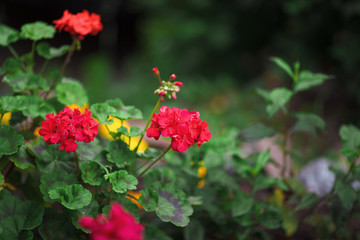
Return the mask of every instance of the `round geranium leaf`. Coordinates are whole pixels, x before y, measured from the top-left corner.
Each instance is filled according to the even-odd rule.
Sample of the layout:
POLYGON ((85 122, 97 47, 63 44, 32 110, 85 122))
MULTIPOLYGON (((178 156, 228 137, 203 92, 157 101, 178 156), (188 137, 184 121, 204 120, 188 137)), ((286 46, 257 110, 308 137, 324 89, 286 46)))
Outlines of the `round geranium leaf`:
POLYGON ((0 97, 0 114, 8 112, 22 111, 22 110, 26 109, 28 102, 28 101, 27 97, 23 96, 2 96, 4 97, 0 97))
POLYGON ((48 39, 53 38, 54 34, 55 34, 55 30, 53 26, 40 21, 36 21, 38 22, 30 23, 26 24, 21 27, 21 35, 25 38, 35 41, 36 41, 43 39, 48 39))
POLYGON ((86 189, 79 184, 73 184, 63 187, 58 187, 54 189, 49 191, 49 195, 51 199, 58 201, 62 204, 67 208, 73 210, 77 210, 82 208, 90 204, 92 197, 91 193, 86 189))
POLYGON ((81 83, 73 79, 67 78, 65 78, 56 87, 56 91, 58 95, 58 100, 59 102, 64 104, 65 105, 70 105, 74 103, 80 106, 81 106, 88 103, 88 98, 84 88, 83 87, 81 83))
POLYGON ((114 191, 118 193, 124 193, 128 191, 128 190, 132 190, 136 189, 136 184, 137 186, 138 182, 137 178, 133 176, 128 174, 126 170, 119 170, 121 171, 116 171, 110 174, 110 183, 112 184, 113 188, 114 191))
POLYGON ((0 24, 0 45, 5 47, 9 45, 11 43, 17 41, 20 37, 20 35, 18 31, 7 26, 2 24, 0 24))
POLYGON ((102 182, 104 173, 105 173, 103 169, 101 168, 99 164, 93 161, 90 161, 82 163, 81 168, 81 176, 84 182, 89 184, 93 186, 99 186, 102 182))
POLYGON ((21 135, 16 133, 12 127, 10 126, 0 125, 0 159, 2 155, 9 155, 17 152, 19 146, 25 143, 24 137, 21 135))
POLYGON ((64 45, 58 48, 52 47, 47 43, 46 42, 42 42, 38 44, 36 48, 38 54, 48 60, 59 57, 63 55, 69 51, 70 47, 69 45, 64 45))

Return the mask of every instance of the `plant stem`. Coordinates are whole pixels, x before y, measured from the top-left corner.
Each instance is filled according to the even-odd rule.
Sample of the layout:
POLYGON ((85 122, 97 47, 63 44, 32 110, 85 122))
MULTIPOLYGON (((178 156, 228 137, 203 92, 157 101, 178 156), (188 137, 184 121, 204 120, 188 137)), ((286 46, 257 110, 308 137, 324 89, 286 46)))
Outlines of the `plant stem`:
POLYGON ((48 63, 49 63, 49 59, 46 59, 42 66, 41 71, 40 69, 39 75, 42 75, 44 72, 46 68, 48 63))
POLYGON ((22 63, 20 58, 18 54, 14 48, 13 48, 9 43, 8 48, 11 53, 20 64, 23 71, 24 73, 26 70, 26 66, 22 63))
POLYGON ((171 149, 171 143, 158 158, 154 161, 143 171, 136 177, 139 178, 142 176, 155 164, 171 149))
POLYGON ((6 114, 4 113, 2 114, 0 114, 0 125, 1 125, 3 118, 3 116, 6 114))
POLYGON ((136 153, 140 145, 140 144, 144 137, 146 131, 151 122, 153 115, 158 109, 161 103, 161 97, 159 97, 157 102, 150 116, 149 117, 147 122, 144 128, 144 133, 142 134, 140 139, 135 149, 134 148, 135 153, 136 153))
POLYGON ((49 90, 44 97, 44 99, 48 99, 47 98, 50 93, 55 87, 56 83, 60 77, 61 76, 62 76, 65 70, 65 69, 70 62, 72 56, 76 48, 77 41, 79 41, 78 39, 74 38, 72 44, 70 48, 63 64, 60 70, 60 71, 53 82, 49 90))

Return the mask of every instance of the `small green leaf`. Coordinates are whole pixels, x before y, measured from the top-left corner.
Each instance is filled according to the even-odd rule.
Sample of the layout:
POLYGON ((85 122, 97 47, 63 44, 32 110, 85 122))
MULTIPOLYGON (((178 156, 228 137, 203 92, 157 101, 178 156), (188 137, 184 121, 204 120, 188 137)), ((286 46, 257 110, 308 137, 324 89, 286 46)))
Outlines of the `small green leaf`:
POLYGON ((335 184, 335 191, 338 195, 345 209, 349 210, 352 208, 353 204, 356 199, 356 193, 351 184, 343 182, 344 181, 337 180, 335 184))
POLYGON ((209 150, 205 152, 204 160, 204 164, 207 169, 216 168, 222 166, 223 166, 224 162, 222 154, 220 154, 212 150, 209 150))
POLYGON ((308 193, 302 197, 299 203, 296 208, 296 211, 303 209, 309 208, 313 206, 317 203, 318 199, 317 195, 313 193, 308 193))
POLYGON ((253 176, 255 176, 260 172, 258 171, 262 170, 265 165, 270 159, 270 150, 266 150, 266 151, 260 153, 256 161, 256 163, 254 169, 252 171, 253 176))
POLYGON ((360 130, 356 127, 352 125, 342 125, 339 132, 341 138, 343 143, 343 146, 348 149, 354 152, 357 152, 360 146, 360 130))
POLYGON ((287 191, 288 189, 287 185, 283 182, 281 178, 276 178, 259 175, 255 178, 253 190, 254 193, 259 190, 268 188, 273 186, 277 186, 278 187, 282 190, 287 191))
POLYGON ((1 68, 0 73, 1 75, 10 74, 14 74, 22 72, 22 70, 21 65, 18 60, 17 60, 13 57, 8 57, 4 62, 1 68))
POLYGON ((17 152, 19 146, 25 143, 25 140, 23 136, 19 134, 17 134, 11 126, 0 125, 0 159, 2 155, 9 155, 17 152))
POLYGON ((118 141, 113 141, 109 143, 108 147, 105 149, 108 151, 107 158, 109 162, 115 163, 117 167, 122 168, 129 165, 135 160, 135 156, 133 152, 132 151, 128 149, 127 144, 125 143, 121 140, 116 140, 118 141))
POLYGON ((256 88, 255 91, 259 96, 264 97, 262 98, 266 101, 268 101, 270 93, 270 91, 258 88, 256 88))
POLYGON ((50 47, 50 45, 46 42, 40 42, 36 47, 37 53, 41 56, 48 60, 59 57, 63 55, 69 51, 70 47, 69 45, 64 45, 58 48, 50 47))
POLYGON ((37 22, 25 24, 21 27, 21 35, 26 38, 31 40, 36 41, 43 39, 48 39, 53 38, 53 37, 55 33, 55 28, 52 26, 40 21, 37 21, 37 22))
POLYGON ((57 95, 58 93, 58 101, 63 104, 66 105, 70 105, 74 103, 80 106, 81 106, 88 103, 88 98, 83 86, 80 82, 73 79, 67 78, 63 78, 61 83, 57 84, 56 89, 57 95))
POLYGON ((273 62, 288 74, 291 78, 292 80, 294 75, 292 70, 290 66, 282 59, 277 57, 272 57, 271 60, 273 62))
POLYGON ((3 82, 8 83, 11 88, 12 88, 14 92, 21 92, 25 90, 35 90, 40 89, 45 91, 49 90, 49 86, 46 80, 46 79, 39 75, 26 73, 18 73, 14 74, 9 74, 7 75, 3 78, 3 82))
POLYGON ((266 202, 258 202, 256 205, 257 211, 259 214, 256 218, 259 224, 267 228, 272 229, 278 228, 282 226, 283 224, 283 219, 281 211, 276 207, 266 202))
POLYGON ((130 129, 130 137, 142 136, 140 135, 144 134, 144 131, 139 128, 140 127, 135 126, 131 126, 130 129))
POLYGON ((67 208, 73 210, 77 210, 82 208, 90 204, 92 197, 91 193, 86 189, 79 184, 71 184, 73 185, 68 185, 64 187, 58 187, 54 189, 49 191, 49 195, 51 199, 59 201, 62 204, 67 208))
POLYGON ((5 47, 9 45, 10 43, 15 42, 21 37, 19 32, 18 31, 7 26, 3 24, 0 24, 0 45, 5 47))
POLYGON ((241 216, 247 213, 251 210, 254 203, 254 199, 250 196, 246 194, 241 191, 237 191, 239 192, 236 192, 234 198, 231 203, 232 216, 235 217, 241 216))
POLYGON ((278 88, 274 89, 270 92, 268 100, 268 104, 266 108, 266 112, 267 112, 269 118, 273 117, 280 109, 285 110, 285 106, 286 104, 291 98, 293 94, 292 91, 286 88, 278 88))
POLYGON ((130 136, 129 133, 128 127, 127 129, 125 126, 122 126, 116 130, 117 132, 116 136, 117 135, 124 135, 128 137, 130 136))
POLYGON ((297 92, 309 89, 310 88, 315 86, 320 85, 326 80, 332 78, 332 76, 326 75, 325 74, 313 73, 309 71, 301 71, 299 75, 299 79, 294 88, 294 91, 297 92))
POLYGON ((137 186, 138 182, 137 178, 132 175, 129 175, 127 171, 125 170, 120 170, 111 173, 109 179, 113 187, 113 190, 118 193, 124 193, 128 191, 128 190, 132 190, 136 189, 136 184, 137 186))
POLYGON ((45 120, 45 116, 49 113, 51 113, 55 112, 55 108, 49 104, 44 101, 41 97, 32 95, 33 96, 26 96, 28 101, 27 100, 28 103, 25 109, 25 110, 22 111, 23 115, 29 117, 33 118, 40 117, 45 120))
POLYGON ((115 110, 107 104, 105 103, 95 103, 97 104, 92 104, 90 108, 91 111, 93 116, 98 120, 100 124, 112 124, 113 122, 113 120, 108 121, 109 116, 112 115, 115 110))
POLYGON ((147 188, 145 189, 140 191, 142 195, 140 197, 138 200, 139 203, 144 207, 145 211, 150 212, 155 211, 157 206, 158 200, 158 196, 159 198, 158 192, 151 188, 147 188))
POLYGON ((82 178, 84 182, 89 184, 93 186, 97 186, 101 185, 105 171, 101 168, 99 164, 93 161, 90 161, 82 163, 81 168, 82 178))
POLYGON ((294 132, 303 132, 311 134, 312 136, 316 136, 318 130, 323 131, 324 131, 326 123, 325 122, 322 118, 315 114, 307 113, 300 113, 302 112, 294 114, 294 115, 298 120, 292 128, 291 131, 294 132))
POLYGON ((36 167, 29 161, 30 157, 30 154, 28 153, 25 145, 21 145, 18 152, 16 155, 13 155, 9 156, 9 158, 15 165, 17 167, 21 169, 34 168, 36 167))
POLYGON ((244 129, 241 131, 240 132, 239 136, 241 140, 246 141, 256 141, 265 138, 275 136, 273 135, 277 134, 277 131, 271 127, 267 126, 262 123, 259 123, 244 129))
POLYGON ((122 120, 137 119, 142 119, 143 117, 142 112, 138 109, 133 106, 125 106, 122 101, 118 98, 117 99, 107 100, 106 103, 110 106, 115 109, 113 113, 111 115, 122 120))
POLYGON ((21 111, 27 108, 28 100, 27 97, 23 96, 2 96, 4 97, 0 97, 0 114, 11 112, 21 111))

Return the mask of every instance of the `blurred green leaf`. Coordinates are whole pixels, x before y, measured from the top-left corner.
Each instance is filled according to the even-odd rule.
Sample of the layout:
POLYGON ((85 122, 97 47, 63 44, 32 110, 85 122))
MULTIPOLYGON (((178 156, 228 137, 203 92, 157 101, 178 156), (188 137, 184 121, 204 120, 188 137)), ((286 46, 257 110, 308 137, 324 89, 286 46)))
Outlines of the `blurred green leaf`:
POLYGON ((113 122, 113 120, 108 121, 109 116, 114 112, 114 109, 107 104, 105 103, 95 103, 97 104, 92 104, 90 108, 91 111, 93 116, 98 120, 100 124, 112 124, 113 122))
POLYGON ((11 112, 21 111, 27 108, 28 100, 25 96, 2 96, 4 97, 0 97, 0 114, 11 112))
POLYGON ((90 204, 92 197, 91 193, 86 189, 79 184, 73 184, 62 187, 58 187, 54 189, 49 191, 49 195, 51 199, 59 201, 64 206, 69 209, 74 210, 80 209, 90 204))
POLYGON ((144 134, 144 131, 139 128, 140 127, 135 126, 131 126, 130 129, 130 137, 142 136, 140 135, 144 134))
POLYGON ((254 203, 254 200, 252 196, 246 194, 241 191, 237 191, 234 195, 234 198, 231 202, 232 217, 238 217, 243 215, 251 211, 252 207, 254 203))
POLYGON ((299 79, 297 83, 296 83, 294 87, 294 91, 297 92, 309 89, 309 88, 320 85, 326 80, 331 78, 333 77, 328 75, 317 73, 313 73, 309 71, 301 71, 299 75, 299 79))
POLYGON ((341 201, 341 202, 345 209, 349 210, 352 208, 353 204, 356 199, 356 193, 351 184, 345 182, 340 180, 336 180, 335 187, 335 191, 338 195, 341 201))
POLYGON ((88 98, 85 90, 82 84, 78 81, 74 79, 68 78, 63 78, 61 83, 57 84, 56 89, 56 91, 58 95, 58 101, 63 104, 66 105, 76 104, 80 106, 85 105, 83 104, 88 104, 88 98))
POLYGON ((1 67, 0 73, 1 75, 10 74, 14 74, 22 72, 21 64, 20 64, 18 60, 17 61, 14 57, 10 57, 6 59, 1 67))
POLYGON ((253 189, 253 191, 254 193, 259 190, 268 188, 273 186, 277 186, 278 187, 282 190, 287 191, 288 189, 287 185, 283 182, 281 178, 276 178, 259 175, 255 178, 253 189))
POLYGON ((295 210, 297 211, 303 209, 310 208, 316 204, 318 200, 318 198, 316 194, 312 193, 308 193, 302 197, 300 201, 295 210))
POLYGON ((79 181, 77 181, 77 177, 74 173, 68 174, 60 170, 53 170, 55 171, 44 173, 42 174, 40 180, 41 183, 39 187, 41 192, 43 196, 44 201, 49 202, 54 202, 54 200, 50 198, 49 193, 50 190, 54 190, 58 187, 64 187, 71 184, 75 184, 79 181))
POLYGON ((142 119, 143 117, 142 112, 138 109, 133 106, 125 106, 122 101, 119 98, 115 99, 107 100, 106 103, 110 106, 114 108, 114 110, 111 115, 114 117, 121 119, 119 120, 138 119, 142 119))
POLYGON ((9 156, 9 158, 15 165, 17 167, 20 169, 35 168, 35 166, 29 161, 30 157, 29 153, 28 153, 25 145, 23 145, 19 147, 19 150, 17 154, 9 156))
POLYGON ((259 212, 258 216, 256 218, 259 224, 267 228, 272 229, 278 228, 282 226, 283 222, 283 218, 280 209, 268 203, 264 202, 260 202, 256 203, 257 212, 259 212))
POLYGON ((23 136, 19 134, 17 134, 11 126, 1 125, 0 126, 0 158, 4 155, 9 155, 17 152, 19 146, 25 143, 25 140, 23 136))
POLYGON ((171 238, 164 233, 164 232, 152 225, 146 225, 145 230, 145 237, 144 239, 168 240, 172 240, 172 238, 171 238))
POLYGON ((269 100, 270 92, 270 91, 258 88, 256 88, 255 91, 259 96, 263 97, 264 100, 267 101, 269 100))
POLYGON ((277 131, 271 127, 267 126, 262 123, 258 123, 254 125, 246 128, 241 131, 240 130, 239 138, 244 141, 254 141, 269 137, 271 137, 278 133, 277 132, 277 131))
POLYGON ((185 240, 201 240, 205 239, 205 231, 203 226, 200 221, 196 220, 197 219, 192 219, 188 225, 184 228, 184 236, 185 240))
POLYGON ((102 181, 103 181, 103 177, 105 173, 104 169, 100 168, 102 167, 97 163, 93 161, 88 161, 83 163, 82 163, 80 169, 81 167, 81 176, 84 182, 89 184, 93 186, 97 186, 101 185, 102 181))
POLYGON ((41 56, 48 60, 59 57, 63 55, 69 51, 70 47, 69 45, 64 45, 58 48, 51 47, 47 42, 40 42, 36 47, 37 53, 41 56))
POLYGON ((112 172, 109 177, 110 182, 112 185, 113 190, 118 193, 124 193, 128 191, 128 190, 132 190, 136 189, 138 182, 137 178, 132 175, 128 174, 129 173, 125 170, 121 170, 113 172, 112 172))
POLYGON ((270 159, 270 150, 265 150, 267 151, 261 152, 258 156, 254 169, 251 171, 253 175, 254 176, 255 176, 262 170, 265 165, 270 159))
POLYGON ((26 96, 28 101, 27 100, 28 104, 26 106, 25 110, 22 111, 23 115, 29 117, 33 118, 40 117, 44 119, 45 119, 45 116, 49 113, 53 113, 55 112, 55 108, 49 104, 45 102, 42 98, 38 96, 33 95, 31 96, 26 96))
POLYGON ((207 169, 216 168, 217 168, 223 165, 223 158, 222 154, 220 154, 214 151, 210 150, 207 150, 205 154, 203 161, 204 159, 204 164, 207 169))
POLYGON ((37 22, 25 24, 21 27, 21 35, 26 38, 31 40, 36 41, 43 39, 48 39, 53 38, 53 37, 55 33, 55 28, 51 25, 46 24, 45 22, 37 21, 37 22))
POLYGON ((279 67, 287 73, 291 78, 292 80, 294 75, 292 70, 290 66, 282 59, 277 57, 272 57, 271 60, 273 62, 279 67))
POLYGON ((291 129, 292 132, 303 132, 311 134, 312 136, 316 136, 318 130, 323 131, 324 131, 326 124, 324 120, 319 116, 315 114, 309 113, 304 113, 300 112, 294 114, 295 118, 299 119, 291 129))
POLYGON ((5 47, 9 45, 10 43, 15 42, 19 39, 21 38, 20 34, 18 31, 3 24, 0 24, 0 45, 5 47))
POLYGON ((135 159, 135 154, 130 150, 128 148, 127 144, 121 140, 117 140, 115 141, 111 141, 107 147, 106 150, 108 151, 107 158, 109 162, 115 163, 117 167, 122 168, 131 164, 135 159))
POLYGON ((9 74, 4 77, 2 81, 5 83, 9 84, 9 85, 13 90, 15 92, 21 92, 25 90, 38 90, 38 89, 46 91, 49 90, 49 86, 45 78, 39 75, 26 73, 17 73, 15 74, 9 74))
POLYGON ((285 107, 286 103, 290 100, 293 94, 292 91, 286 88, 276 88, 271 91, 268 98, 268 104, 266 108, 266 112, 267 112, 269 118, 273 117, 280 109, 284 110, 286 109, 285 107))
MULTIPOLYGON (((3 184, 5 179, 4 180, 4 176, 0 173, 0 191, 3 189, 2 184, 3 184)), ((1 230, 0 232, 1 234, 1 230)))
POLYGON ((283 224, 282 226, 284 230, 287 237, 291 236, 297 231, 299 222, 298 219, 297 215, 295 211, 289 207, 285 206, 282 207, 282 212, 283 224))
POLYGON ((138 200, 139 203, 144 207, 145 211, 150 212, 155 211, 158 204, 158 200, 159 196, 158 192, 152 188, 151 189, 150 187, 140 191, 141 193, 142 194, 138 200))
POLYGON ((358 150, 360 146, 360 130, 356 127, 352 125, 342 125, 340 128, 340 129, 339 133, 343 143, 343 147, 352 151, 356 153, 357 153, 358 150))

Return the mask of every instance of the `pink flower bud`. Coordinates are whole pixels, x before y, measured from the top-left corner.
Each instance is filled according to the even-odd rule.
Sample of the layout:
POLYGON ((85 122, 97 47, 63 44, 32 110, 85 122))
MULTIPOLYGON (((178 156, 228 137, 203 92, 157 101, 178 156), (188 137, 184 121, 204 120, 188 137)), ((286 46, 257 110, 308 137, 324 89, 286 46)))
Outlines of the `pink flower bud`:
POLYGON ((158 90, 155 90, 154 93, 154 95, 157 95, 158 94, 158 90))
POLYGON ((183 85, 183 83, 181 82, 175 82, 174 84, 177 86, 182 87, 183 85))
POLYGON ((159 93, 160 96, 163 96, 165 93, 164 89, 163 91, 162 89, 159 93))
POLYGON ((177 97, 175 91, 172 95, 173 99, 176 99, 177 97))
POLYGON ((153 71, 155 75, 159 76, 159 71, 157 67, 153 68, 152 71, 153 71))
POLYGON ((171 80, 173 80, 177 78, 178 77, 174 74, 173 73, 170 77, 171 80))
POLYGON ((164 101, 164 97, 160 97, 160 101, 163 102, 164 101))

